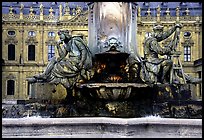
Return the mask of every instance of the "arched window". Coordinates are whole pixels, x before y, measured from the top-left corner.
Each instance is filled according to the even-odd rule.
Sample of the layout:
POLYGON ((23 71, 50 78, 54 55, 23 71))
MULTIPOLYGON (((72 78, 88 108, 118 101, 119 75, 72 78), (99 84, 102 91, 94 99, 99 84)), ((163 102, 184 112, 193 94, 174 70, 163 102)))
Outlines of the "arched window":
POLYGON ((50 37, 55 37, 55 33, 53 32, 49 32, 48 35, 50 37))
POLYGON ((8 47, 8 60, 15 60, 15 45, 11 44, 9 44, 8 47))
POLYGON ((29 45, 28 48, 28 60, 35 61, 35 45, 29 45))
POLYGON ((52 45, 48 45, 48 60, 49 62, 51 58, 55 56, 55 47, 52 45))
POLYGON ((30 31, 29 30, 28 35, 32 37, 36 36, 36 33, 34 31, 30 31))
POLYGON ((190 62, 191 60, 191 46, 184 46, 184 61, 186 62, 190 62))
POLYGON ((146 32, 145 36, 146 38, 151 36, 151 32, 146 32))
POLYGON ((13 80, 8 80, 7 83, 7 95, 14 95, 15 87, 15 81, 13 80))

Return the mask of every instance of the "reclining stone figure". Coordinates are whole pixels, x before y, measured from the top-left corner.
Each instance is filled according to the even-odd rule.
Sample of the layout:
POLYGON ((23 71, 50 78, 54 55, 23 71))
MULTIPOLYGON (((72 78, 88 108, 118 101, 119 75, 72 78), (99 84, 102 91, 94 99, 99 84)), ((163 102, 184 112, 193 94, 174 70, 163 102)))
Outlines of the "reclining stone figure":
POLYGON ((75 84, 77 82, 85 80, 90 79, 90 73, 91 73, 90 69, 92 66, 92 57, 91 53, 89 49, 81 37, 77 36, 71 37, 73 36, 69 35, 69 31, 67 30, 60 30, 58 33, 60 39, 57 44, 57 49, 59 54, 59 58, 53 57, 42 74, 35 75, 31 78, 27 78, 28 81, 33 82, 46 82, 58 84, 61 83, 64 87, 69 88, 75 84))

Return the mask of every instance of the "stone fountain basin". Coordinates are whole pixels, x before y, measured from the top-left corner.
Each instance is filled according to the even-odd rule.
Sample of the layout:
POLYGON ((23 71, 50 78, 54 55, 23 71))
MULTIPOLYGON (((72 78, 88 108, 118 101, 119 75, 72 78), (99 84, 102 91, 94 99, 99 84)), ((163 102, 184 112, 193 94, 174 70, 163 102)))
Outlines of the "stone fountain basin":
POLYGON ((29 118, 2 118, 2 137, 5 138, 202 138, 202 119, 186 119, 164 118, 155 117, 135 118, 119 118, 99 117, 95 117, 65 118, 29 118))
POLYGON ((148 86, 149 85, 144 84, 132 83, 88 83, 86 84, 82 84, 77 87, 81 88, 85 88, 89 90, 90 95, 98 98, 108 100, 112 100, 127 99, 133 96, 134 96, 134 92, 133 94, 132 89, 136 87, 137 88, 144 88, 148 86))

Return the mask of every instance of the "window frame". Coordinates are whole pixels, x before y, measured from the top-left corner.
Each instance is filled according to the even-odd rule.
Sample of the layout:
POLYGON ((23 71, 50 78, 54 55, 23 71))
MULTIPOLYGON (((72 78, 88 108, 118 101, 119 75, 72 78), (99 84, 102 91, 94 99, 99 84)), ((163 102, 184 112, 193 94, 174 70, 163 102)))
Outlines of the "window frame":
POLYGON ((48 45, 48 61, 50 61, 55 55, 55 46, 53 45, 48 45))
POLYGON ((10 96, 16 95, 15 94, 15 80, 10 79, 8 80, 7 81, 7 93, 6 94, 10 96), (10 84, 11 84, 11 85, 10 86, 10 84), (10 93, 12 94, 9 94, 10 93))
POLYGON ((184 62, 190 62, 191 60, 191 46, 184 46, 184 62))
POLYGON ((28 32, 28 36, 33 37, 37 36, 36 35, 36 32, 32 30, 28 32))
POLYGON ((191 32, 189 31, 185 31, 187 32, 184 32, 183 36, 186 38, 192 37, 191 36, 191 32), (184 35, 187 34, 188 34, 189 32, 189 35, 184 35))
POLYGON ((35 52, 36 48, 35 50, 35 45, 28 45, 28 61, 35 61, 36 51, 35 52), (31 48, 32 46, 33 48, 33 49, 31 48), (34 50, 34 53, 33 51, 34 50))
POLYGON ((7 33, 8 36, 13 36, 11 37, 16 36, 16 32, 13 30, 9 30, 7 33), (14 32, 14 34, 9 34, 9 32, 14 32))
POLYGON ((146 32, 145 34, 145 38, 149 37, 153 34, 150 32, 146 32))
POLYGON ((10 61, 14 61, 16 56, 15 55, 15 45, 13 44, 8 44, 8 54, 7 52, 8 56, 7 59, 10 61))
POLYGON ((55 32, 51 31, 49 32, 48 33, 48 37, 55 37, 56 36, 55 32))

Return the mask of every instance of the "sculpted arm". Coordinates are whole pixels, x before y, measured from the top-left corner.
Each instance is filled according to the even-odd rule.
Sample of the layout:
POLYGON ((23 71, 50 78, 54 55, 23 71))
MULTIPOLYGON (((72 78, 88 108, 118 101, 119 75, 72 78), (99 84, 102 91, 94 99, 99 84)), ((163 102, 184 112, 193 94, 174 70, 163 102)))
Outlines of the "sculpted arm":
POLYGON ((158 43, 156 40, 153 40, 150 45, 151 45, 151 50, 152 50, 161 55, 171 54, 170 53, 171 51, 170 47, 168 47, 162 48, 158 43))
POLYGON ((166 39, 167 38, 172 35, 175 30, 176 30, 176 26, 173 27, 169 30, 163 33, 162 36, 162 40, 166 39))
POLYGON ((177 28, 182 28, 183 27, 182 24, 178 24, 180 23, 177 24, 171 28, 171 29, 167 31, 162 34, 162 40, 166 39, 167 38, 171 35, 172 35, 172 33, 176 31, 177 28))
POLYGON ((58 61, 60 61, 66 57, 66 55, 68 54, 68 51, 65 48, 63 44, 63 48, 59 45, 63 43, 60 41, 57 43, 57 50, 58 50, 59 58, 58 61), (64 49, 63 49, 64 48, 64 49))

